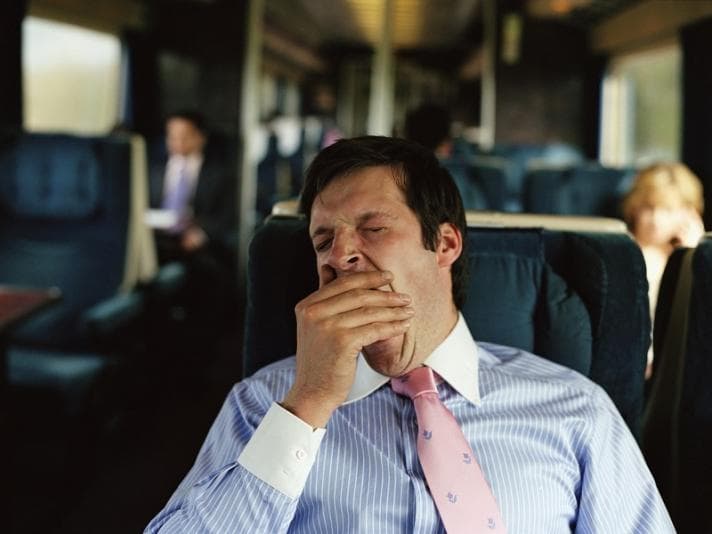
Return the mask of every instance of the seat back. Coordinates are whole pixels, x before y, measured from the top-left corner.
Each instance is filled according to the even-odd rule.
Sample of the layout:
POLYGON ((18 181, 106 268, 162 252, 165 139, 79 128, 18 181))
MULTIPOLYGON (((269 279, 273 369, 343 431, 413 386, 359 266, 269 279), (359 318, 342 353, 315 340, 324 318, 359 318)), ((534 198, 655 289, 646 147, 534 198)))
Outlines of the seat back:
POLYGON ((575 165, 582 161, 583 157, 579 150, 569 145, 557 143, 549 144, 538 144, 498 143, 491 150, 492 155, 505 158, 509 165, 507 187, 508 196, 507 200, 506 211, 530 211, 524 203, 523 194, 525 176, 528 169, 532 166, 540 165, 561 167, 575 165))
POLYGON ((678 464, 680 468, 679 497, 681 505, 676 518, 681 532, 712 532, 712 519, 709 514, 699 512, 709 504, 709 498, 712 493, 712 462, 709 457, 712 446, 712 353, 712 266, 712 242, 708 239, 698 246, 692 262, 693 279, 688 321, 686 354, 680 402, 678 464))
POLYGON ((128 138, 79 137, 59 134, 32 134, 24 133, 6 140, 0 148, 0 282, 23 286, 58 287, 64 295, 61 303, 41 314, 18 330, 14 338, 15 342, 41 346, 76 349, 85 346, 78 319, 82 311, 102 300, 115 295, 125 281, 125 275, 129 266, 134 272, 134 278, 150 273, 150 267, 133 265, 140 260, 127 261, 129 239, 131 224, 132 184, 132 144, 128 138))
POLYGON ((463 158, 451 158, 441 159, 440 163, 451 175, 460 193, 465 209, 471 210, 492 209, 490 206, 491 198, 484 191, 476 181, 471 168, 463 158))
POLYGON ((519 200, 519 184, 517 183, 514 165, 505 158, 493 156, 474 156, 468 161, 471 173, 471 179, 485 197, 487 209, 500 211, 509 208, 508 202, 513 198, 519 200))
POLYGON ((712 462, 709 458, 709 451, 712 447, 712 391, 709 384, 712 379, 712 330, 712 240, 706 239, 695 249, 678 248, 669 259, 661 281, 655 317, 654 354, 654 370, 643 420, 643 451, 675 524, 681 532, 707 532, 712 530, 712 522, 707 515, 699 513, 712 493, 712 462))
MULTIPOLYGON (((468 229, 470 273, 467 302, 462 311, 475 339, 509 345, 535 352, 586 374, 605 388, 632 429, 637 432, 643 397, 643 377, 650 327, 647 299, 647 286, 642 255, 628 235, 552 231, 539 228, 472 228, 468 229)), ((251 243, 248 272, 243 372, 248 375, 265 365, 294 353, 296 347, 294 305, 317 287, 314 256, 305 221, 297 217, 272 217, 258 232, 251 243)))
POLYGON ((524 185, 524 209, 529 212, 537 213, 604 216, 613 217, 618 216, 618 206, 631 174, 626 170, 603 167, 594 162, 573 167, 536 166, 529 169, 526 175, 524 185))

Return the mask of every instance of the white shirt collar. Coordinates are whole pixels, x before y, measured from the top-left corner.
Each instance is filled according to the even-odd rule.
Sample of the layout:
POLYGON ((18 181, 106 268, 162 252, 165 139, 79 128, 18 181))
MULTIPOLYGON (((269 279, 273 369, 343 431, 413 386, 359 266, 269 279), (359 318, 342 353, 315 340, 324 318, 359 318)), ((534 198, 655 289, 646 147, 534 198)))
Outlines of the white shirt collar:
MULTIPOLYGON (((477 346, 462 315, 459 314, 458 320, 454 328, 441 344, 425 360, 424 364, 430 367, 461 395, 474 404, 480 404, 478 372, 478 353, 477 346)), ((365 397, 388 382, 390 378, 379 373, 369 366, 363 354, 359 354, 354 382, 344 404, 354 402, 365 397)))
POLYGON ((202 163, 204 158, 202 153, 198 152, 195 152, 187 155, 175 154, 170 155, 168 161, 168 166, 174 166, 178 167, 187 166, 189 170, 193 170, 199 167, 202 163))

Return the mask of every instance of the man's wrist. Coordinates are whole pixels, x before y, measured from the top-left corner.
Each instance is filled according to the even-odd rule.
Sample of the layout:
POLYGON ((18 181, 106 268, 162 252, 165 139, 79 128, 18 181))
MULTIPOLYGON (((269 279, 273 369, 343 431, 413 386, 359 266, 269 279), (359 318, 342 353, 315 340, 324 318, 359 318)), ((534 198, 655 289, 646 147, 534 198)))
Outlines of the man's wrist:
POLYGON ((314 428, 325 428, 328 422, 338 405, 327 401, 314 395, 305 394, 301 394, 297 392, 290 391, 284 399, 279 404, 285 409, 300 419, 314 428))

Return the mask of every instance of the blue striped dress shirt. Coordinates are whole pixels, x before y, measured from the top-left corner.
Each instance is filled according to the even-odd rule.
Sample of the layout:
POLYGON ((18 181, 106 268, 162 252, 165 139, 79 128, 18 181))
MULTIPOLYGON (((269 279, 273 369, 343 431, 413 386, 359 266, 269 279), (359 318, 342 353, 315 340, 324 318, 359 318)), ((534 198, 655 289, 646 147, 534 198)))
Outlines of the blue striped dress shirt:
MULTIPOLYGON (((461 317, 457 327, 426 362, 447 380, 438 387, 441 399, 459 421, 497 500, 510 534, 596 533, 609 534, 674 533, 674 529, 637 444, 610 399, 601 388, 575 372, 518 349, 483 343, 476 345, 461 317)), ((237 384, 230 392, 192 468, 165 507, 146 528, 146 532, 233 533, 438 533, 445 532, 425 483, 416 448, 417 424, 412 402, 385 386, 387 379, 371 371, 357 386, 375 390, 339 408, 332 417, 304 484, 299 483, 293 496, 256 476, 241 456, 266 414, 285 396, 293 380, 296 360, 292 357, 270 366, 237 384)), ((279 448, 283 439, 278 430, 261 436, 279 448)))

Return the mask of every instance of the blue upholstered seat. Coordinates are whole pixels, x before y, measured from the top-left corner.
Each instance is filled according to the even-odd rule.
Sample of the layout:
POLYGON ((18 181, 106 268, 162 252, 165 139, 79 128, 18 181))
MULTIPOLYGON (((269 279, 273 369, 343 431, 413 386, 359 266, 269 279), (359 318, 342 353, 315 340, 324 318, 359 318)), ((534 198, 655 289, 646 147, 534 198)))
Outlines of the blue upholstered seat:
POLYGON ((525 177, 528 169, 534 165, 541 165, 558 167, 578 165, 583 159, 581 152, 572 146, 560 143, 542 144, 498 143, 492 148, 490 155, 505 159, 508 164, 506 193, 507 191, 505 210, 510 212, 531 211, 526 205, 524 197, 525 177))
POLYGON ((593 162, 570 167, 559 167, 543 166, 530 168, 525 177, 523 195, 524 211, 535 213, 605 216, 617 218, 619 204, 632 173, 627 170, 603 167, 593 162))
POLYGON ((656 308, 654 346, 655 354, 654 371, 646 407, 643 432, 643 450, 676 526, 680 532, 712 532, 712 518, 704 512, 712 493, 712 390, 712 241, 708 239, 699 244, 696 249, 677 249, 669 260, 663 276, 656 308))
POLYGON ((681 531, 707 532, 712 531, 712 519, 708 513, 701 513, 709 503, 709 499, 712 494, 712 461, 710 454, 712 447, 712 353, 712 241, 705 241, 697 247, 693 261, 693 284, 690 302, 684 377, 680 400, 679 438, 680 470, 681 505, 679 526, 681 531))
POLYGON ((484 210, 491 209, 491 202, 489 197, 480 186, 476 180, 470 166, 466 164, 464 160, 453 158, 446 158, 441 160, 441 164, 451 175, 460 193, 465 209, 470 210, 484 210))
MULTIPOLYGON (((631 428, 637 432, 643 396, 643 374, 650 329, 643 259, 637 247, 626 234, 590 234, 548 231, 539 229, 469 228, 467 237, 470 245, 470 280, 468 297, 463 313, 476 339, 510 345, 534 352, 587 374, 607 390, 631 428)), ((250 250, 245 331, 244 370, 246 376, 267 364, 295 352, 294 304, 317 287, 314 257, 304 219, 286 217, 270 219, 254 237, 250 250)))
MULTIPOLYGON (((514 165, 506 159, 494 156, 474 156, 468 160, 473 182, 483 194, 486 202, 486 209, 497 211, 507 210, 512 211, 518 211, 519 187, 517 180, 514 165), (513 198, 517 202, 512 203, 513 198)), ((464 209, 469 209, 466 205, 464 209)))
POLYGON ((11 387, 30 391, 41 390, 54 395, 67 416, 76 416, 88 407, 84 400, 96 394, 103 375, 112 374, 118 362, 117 353, 129 347, 130 338, 120 331, 143 312, 143 301, 135 294, 118 294, 128 268, 127 258, 132 201, 132 145, 128 138, 79 137, 59 134, 18 134, 0 145, 0 283, 31 287, 58 287, 62 293, 61 301, 35 316, 12 333, 7 353, 9 383, 11 387), (89 328, 107 335, 114 334, 112 352, 99 350, 89 328))

